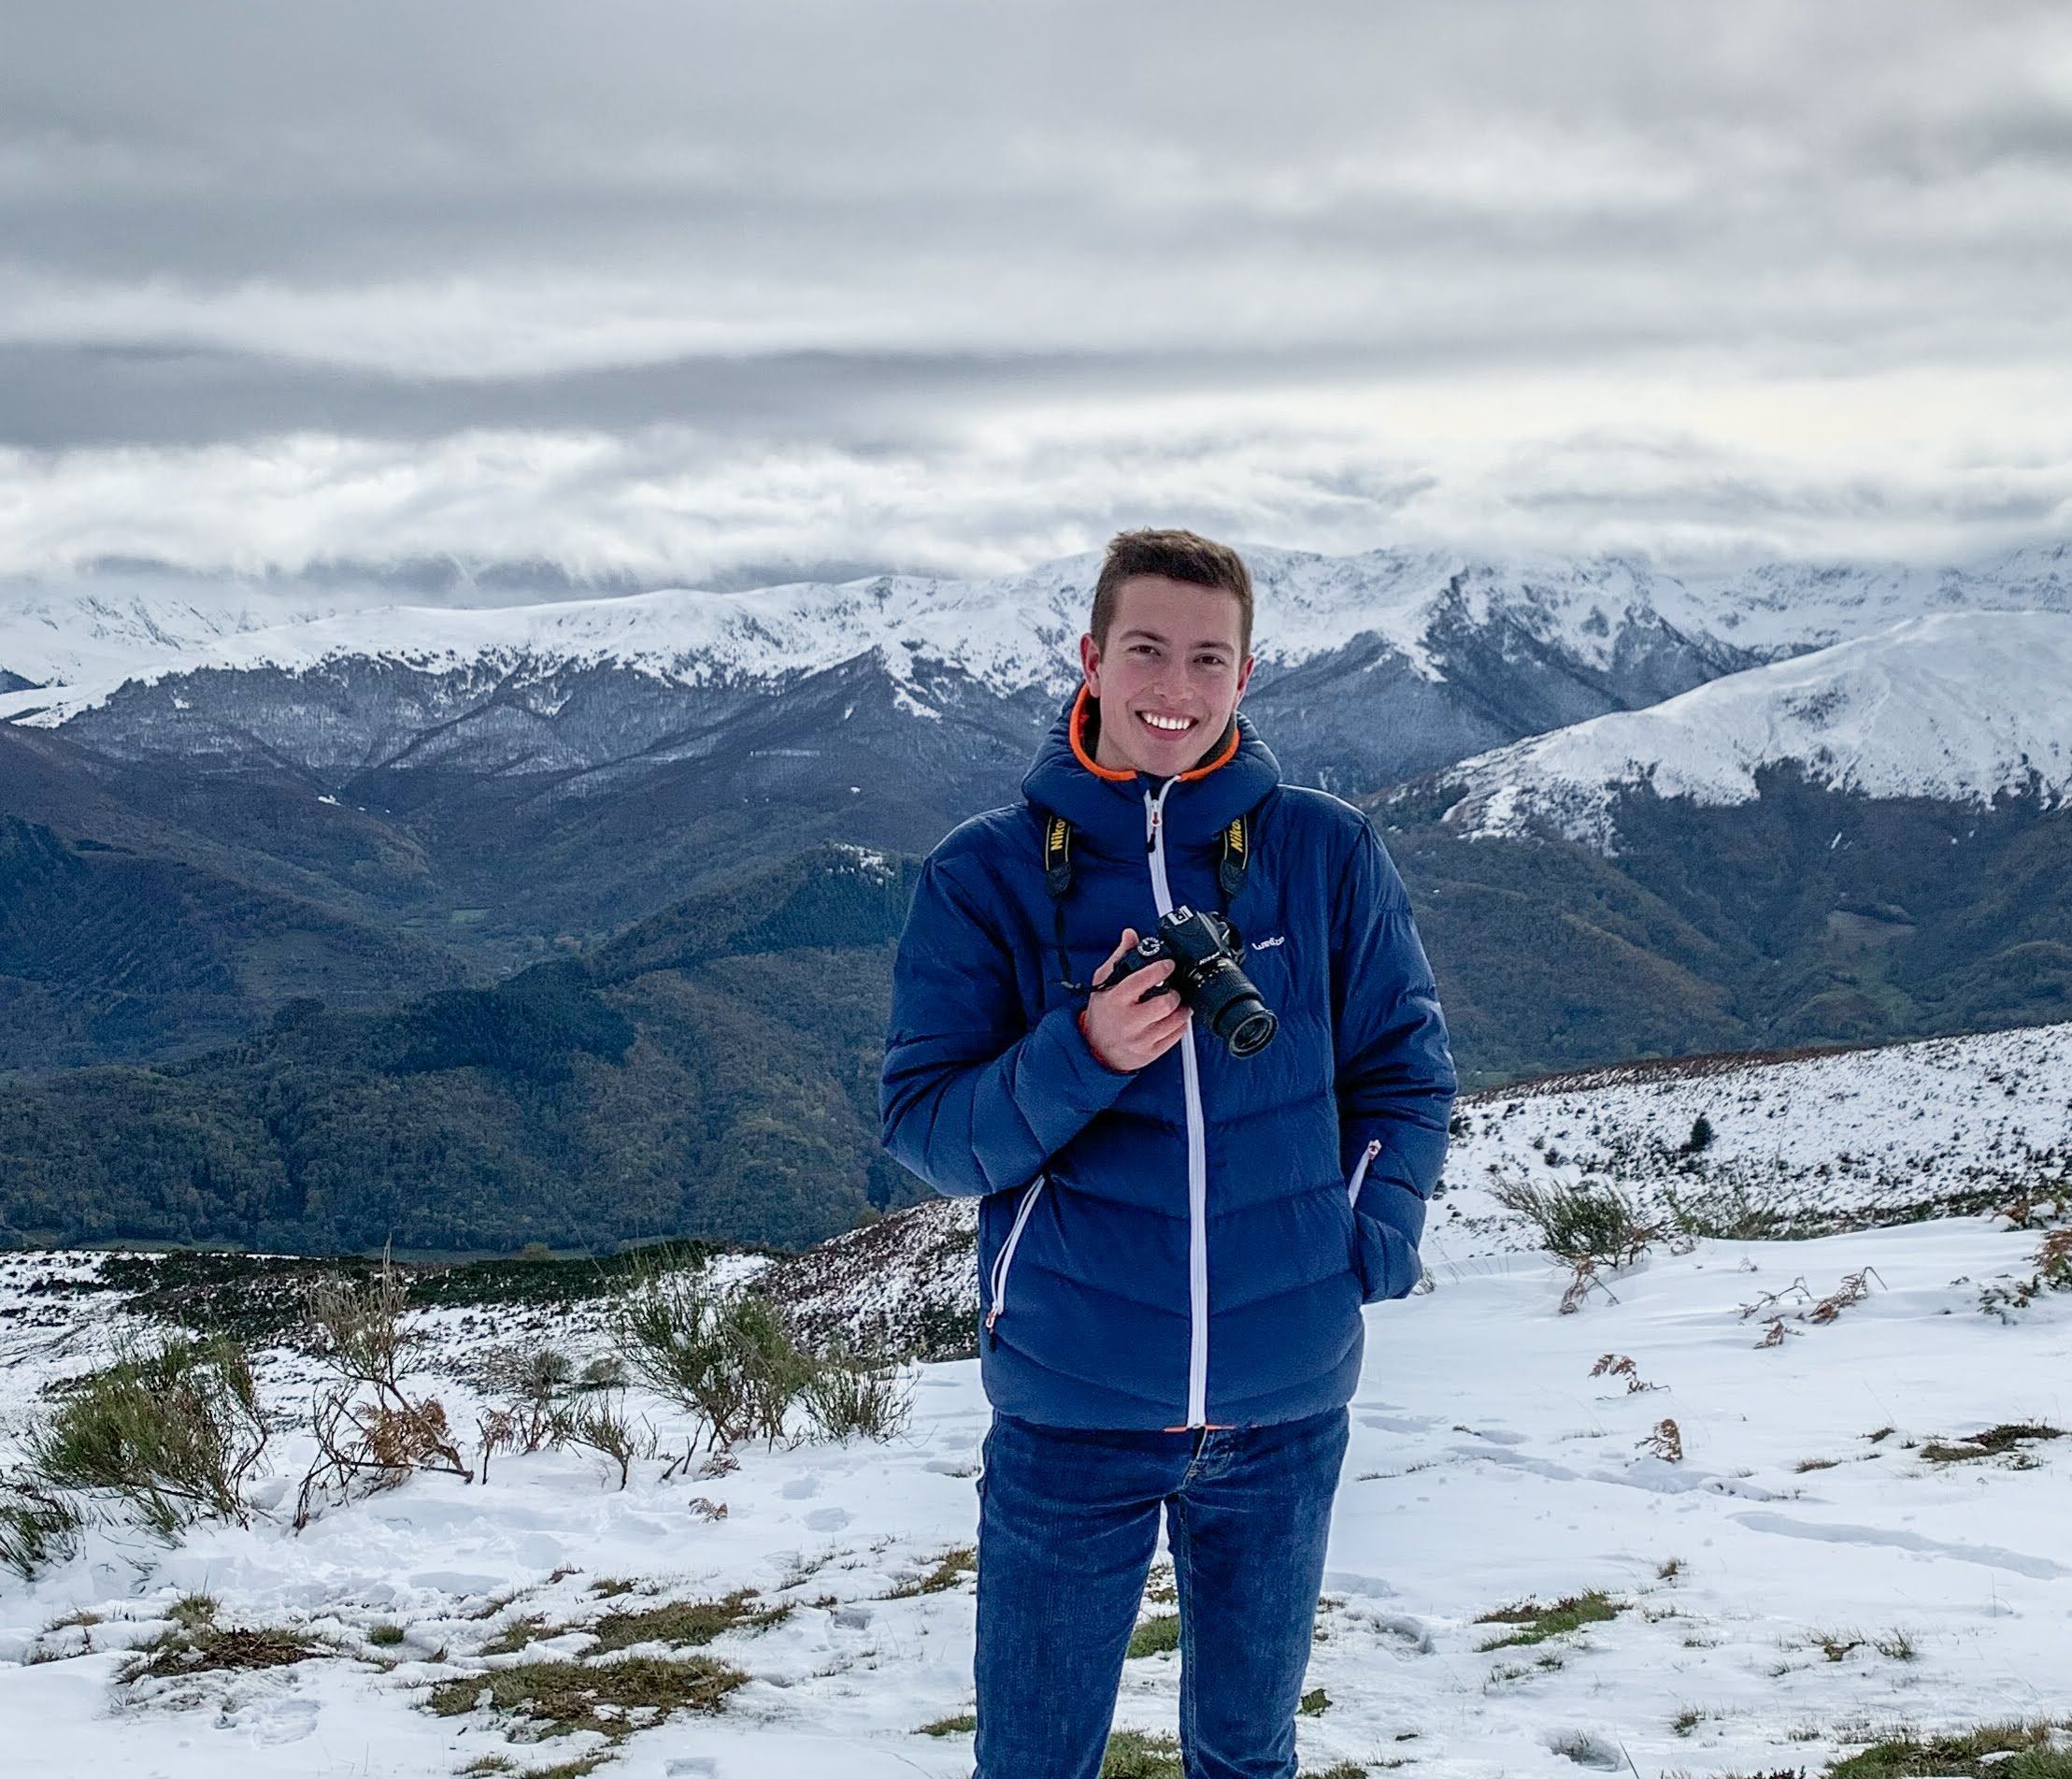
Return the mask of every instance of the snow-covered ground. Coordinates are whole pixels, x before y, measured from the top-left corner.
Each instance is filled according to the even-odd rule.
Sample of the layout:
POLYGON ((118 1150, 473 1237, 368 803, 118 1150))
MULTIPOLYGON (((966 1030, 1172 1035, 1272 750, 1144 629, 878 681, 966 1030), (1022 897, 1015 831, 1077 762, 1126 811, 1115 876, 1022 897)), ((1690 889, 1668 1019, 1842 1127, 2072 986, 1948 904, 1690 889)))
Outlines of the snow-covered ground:
POLYGON ((1464 1100, 1445 1169, 1445 1196, 1427 1228, 1425 1257, 1459 1257, 1516 1245, 1516 1222, 1496 1210, 1489 1190, 1505 1180, 1574 1184, 1588 1177, 1613 1181, 1646 1217, 1667 1217, 1672 1199, 1718 1218, 1767 1213, 1799 1232, 1993 1206, 2026 1194, 2072 1196, 2072 1024, 1774 1058, 1734 1054, 1607 1068, 1478 1094, 1464 1100), (1691 1146, 1700 1118, 1709 1133, 1701 1148, 1691 1146))
MULTIPOLYGON (((1642 1201, 1688 1159, 1798 1180, 1837 1217, 1918 1200, 1917 1161, 1952 1188, 2062 1181, 2072 1100, 2072 1032, 2064 1027, 1788 1062, 1615 1072, 1475 1099, 1424 1248, 1436 1289, 1373 1309, 1309 1678, 1329 1702, 1298 1722, 1303 1763, 1444 1776, 1809 1771, 1879 1734, 2072 1713, 2072 1438, 2027 1437, 1967 1456, 1963 1442, 1992 1428, 2072 1428, 2072 1292, 1990 1314, 1981 1293, 2032 1275, 2041 1233, 1979 1213, 1787 1241, 1662 1244, 1570 1315, 1559 1312, 1566 1271, 1530 1251, 1477 1184, 1492 1162, 1568 1179, 1587 1154, 1642 1201), (1598 1590, 1615 1615, 1530 1646, 1482 1648, 1511 1628, 1480 1615, 1598 1590), (1825 1320, 1807 1313, 1856 1273, 1866 1294, 1825 1320), (1716 1135, 1694 1158, 1679 1153, 1701 1110, 1716 1135), (1649 1449, 1663 1422, 1676 1423, 1680 1458, 1649 1449)), ((972 1360, 918 1367, 909 1428, 891 1443, 742 1448, 735 1471, 664 1479, 661 1460, 638 1460, 625 1490, 605 1460, 564 1453, 496 1458, 486 1485, 427 1474, 293 1531, 287 1522, 308 1437, 284 1429, 261 1494, 274 1518, 194 1529, 177 1546, 108 1526, 32 1585, 0 1574, 0 1766, 11 1775, 444 1775, 496 1757, 533 1771, 593 1751, 593 1734, 517 1743, 493 1713, 433 1714, 436 1685, 587 1649, 600 1615, 752 1588, 782 1622, 727 1632, 705 1651, 750 1675, 716 1715, 677 1714, 628 1736, 601 1772, 725 1779, 968 1773, 969 1736, 922 1732, 970 1709, 971 1575, 947 1557, 972 1543, 985 1406, 972 1360), (287 1667, 121 1685, 123 1652, 166 1629, 175 1601, 208 1593, 223 1624, 289 1629, 336 1650, 287 1667), (537 1616, 531 1648, 511 1628, 537 1616)), ((107 1296, 31 1291, 36 1279, 92 1270, 91 1256, 0 1259, 0 1415, 18 1427, 51 1378, 90 1366, 118 1327, 107 1296)), ((487 1351, 556 1339, 580 1357, 596 1340, 593 1315, 515 1321, 447 1310, 428 1314, 427 1387, 471 1430, 487 1351)), ((1176 1727, 1177 1655, 1128 1662, 1117 1723, 1155 1733, 1176 1727)), ((279 1351, 263 1366, 268 1403, 299 1423, 312 1362, 279 1351)), ((914 1216, 922 1254, 949 1254, 947 1205, 914 1216)), ((669 1444, 686 1431, 657 1400, 635 1399, 669 1444)), ((881 1224, 879 1263, 901 1265, 881 1224)))
MULTIPOLYGON (((1643 1263, 1606 1302, 1563 1317, 1554 1270, 1524 1254, 1440 1267, 1437 1291, 1374 1310, 1309 1679, 1330 1703, 1299 1724, 1305 1767, 1397 1760, 1435 1776, 1574 1772, 1560 1742, 1655 1772, 1821 1762, 1875 1726, 1945 1727, 2063 1709, 2072 1695, 2072 1544, 2065 1528, 2072 1453, 2042 1441, 2022 1460, 1926 1461, 1919 1447, 2009 1422, 2072 1426, 2072 1299, 2045 1299, 2010 1325, 1979 1313, 1980 1283, 2022 1269, 2036 1239, 1979 1221, 1926 1224, 1789 1244, 1716 1243, 1643 1263), (1865 1267, 1881 1283, 1864 1302, 1765 1350, 1740 1307, 1801 1277, 1821 1293, 1865 1267), (1503 1628, 1478 1614, 1602 1588, 1619 1615, 1534 1647, 1481 1651, 1503 1628), (1665 1417, 1681 1429, 1681 1462, 1649 1455, 1641 1443, 1665 1417), (1630 1356, 1646 1392, 1590 1372, 1604 1353, 1630 1356)), ((179 1548, 108 1531, 36 1585, 0 1585, 0 1710, 12 1773, 445 1775, 493 1753, 532 1768, 585 1752, 586 1737, 512 1745, 486 1714, 442 1719, 423 1707, 431 1684, 582 1646, 578 1629, 522 1656, 478 1653, 519 1618, 540 1614, 550 1631, 650 1598, 600 1599, 593 1584, 626 1579, 662 1598, 714 1598, 744 1586, 793 1610, 774 1628, 728 1634, 708 1650, 751 1674, 717 1717, 676 1717, 631 1737, 614 1766, 631 1774, 964 1774, 969 1739, 918 1733, 970 1706, 971 1583, 900 1597, 975 1532, 974 1471, 987 1415, 972 1361, 922 1368, 909 1432, 891 1444, 746 1451, 731 1475, 664 1483, 647 1462, 622 1493, 601 1462, 563 1456, 498 1459, 485 1486, 432 1475, 321 1519, 298 1537, 283 1522, 196 1530, 179 1548), (116 1685, 124 1649, 166 1628, 169 1605, 197 1590, 219 1600, 224 1622, 295 1628, 346 1652, 284 1668, 133 1689, 116 1685), (386 1651, 365 1642, 377 1623, 402 1626, 407 1641, 386 1651)), ((1175 1727, 1176 1656, 1130 1661, 1117 1722, 1150 1731, 1175 1727)), ((8 1406, 18 1412, 50 1367, 50 1327, 7 1343, 8 1406)), ((283 1358, 272 1368, 272 1399, 287 1406, 301 1368, 283 1358)))

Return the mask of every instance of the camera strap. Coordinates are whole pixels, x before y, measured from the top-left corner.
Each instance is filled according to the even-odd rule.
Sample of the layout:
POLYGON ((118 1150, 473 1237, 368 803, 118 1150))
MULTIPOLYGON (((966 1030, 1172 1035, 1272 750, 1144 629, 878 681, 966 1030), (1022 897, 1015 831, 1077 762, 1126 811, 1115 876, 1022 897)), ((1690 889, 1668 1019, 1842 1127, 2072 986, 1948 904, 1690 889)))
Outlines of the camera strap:
MULTIPOLYGON (((1053 909, 1054 936, 1060 973, 1059 985, 1072 993, 1092 993, 1091 984, 1071 982, 1063 906, 1072 882, 1072 825, 1061 815, 1046 816, 1043 826, 1044 884, 1053 909)), ((1221 835, 1217 879, 1225 912, 1245 882, 1250 850, 1249 815, 1240 814, 1225 826, 1221 835)))

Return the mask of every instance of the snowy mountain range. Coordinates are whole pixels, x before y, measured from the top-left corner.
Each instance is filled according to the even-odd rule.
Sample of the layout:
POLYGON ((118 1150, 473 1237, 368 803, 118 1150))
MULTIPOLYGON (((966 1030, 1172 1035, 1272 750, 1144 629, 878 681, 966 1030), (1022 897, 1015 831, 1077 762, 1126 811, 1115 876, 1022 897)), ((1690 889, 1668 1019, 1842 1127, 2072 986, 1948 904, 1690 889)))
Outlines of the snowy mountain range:
MULTIPOLYGON (((120 756, 186 754, 257 769, 301 768, 339 793, 354 775, 438 766, 559 775, 699 757, 752 708, 827 676, 880 693, 896 718, 979 725, 1007 706, 1024 727, 1069 690, 1098 556, 1084 553, 1007 577, 967 581, 890 576, 719 594, 682 589, 536 605, 464 609, 367 603, 374 595, 247 590, 207 603, 186 593, 87 587, 0 597, 0 720, 64 730, 97 751, 120 756)), ((1340 559, 1258 547, 1255 708, 1298 777, 1361 791, 1610 711, 1641 709, 1718 678, 1937 613, 2072 610, 2072 550, 2023 550, 1969 568, 1775 564, 1731 574, 1678 577, 1628 559, 1486 562, 1451 553, 1379 551, 1340 559)))
MULTIPOLYGON (((971 811, 1007 802, 1069 689, 1097 559, 1082 554, 989 581, 888 577, 736 593, 662 590, 536 605, 396 605, 393 588, 235 586, 206 599, 190 586, 116 577, 1 598, 0 823, 0 988, 15 1036, 4 1067, 183 1054, 312 993, 339 1008, 409 997, 453 966, 497 974, 545 956, 585 954, 648 918, 829 842, 914 859, 971 811), (139 972, 129 939, 144 931, 155 970, 139 972), (384 960, 407 954, 432 961, 400 977, 384 960)), ((2061 889, 2072 845, 2062 805, 2072 761, 2072 545, 1954 568, 1789 564, 1681 577, 1629 560, 1490 562, 1398 550, 1341 558, 1256 549, 1258 667, 1246 704, 1290 779, 1356 799, 1389 828, 1476 1079, 1688 1050, 1916 1036, 2065 1015, 2072 1004, 2072 923, 2061 889)), ((859 951, 859 979, 878 983, 882 961, 859 951)))

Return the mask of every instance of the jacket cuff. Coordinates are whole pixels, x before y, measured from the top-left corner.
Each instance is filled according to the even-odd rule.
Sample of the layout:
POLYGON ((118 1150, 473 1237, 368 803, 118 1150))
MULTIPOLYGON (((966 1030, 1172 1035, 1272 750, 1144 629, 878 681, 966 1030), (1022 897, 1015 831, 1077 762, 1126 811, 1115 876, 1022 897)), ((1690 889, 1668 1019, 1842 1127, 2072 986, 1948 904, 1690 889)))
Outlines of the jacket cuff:
POLYGON ((1125 1076, 1134 1071, 1116 1069, 1105 1062, 1094 1048, 1086 1023, 1086 1009, 1080 1008, 1076 1014, 1076 1026, 1082 1040, 1086 1043, 1090 1054, 1097 1064, 1110 1072, 1125 1076))
POLYGON ((1053 1009, 1039 1021, 1023 1040, 1016 1096, 1024 1119, 1037 1134, 1048 1155, 1064 1146, 1096 1114, 1111 1106, 1134 1078, 1133 1072, 1111 1070, 1094 1054, 1078 1023, 1078 1009, 1067 1006, 1053 1009))

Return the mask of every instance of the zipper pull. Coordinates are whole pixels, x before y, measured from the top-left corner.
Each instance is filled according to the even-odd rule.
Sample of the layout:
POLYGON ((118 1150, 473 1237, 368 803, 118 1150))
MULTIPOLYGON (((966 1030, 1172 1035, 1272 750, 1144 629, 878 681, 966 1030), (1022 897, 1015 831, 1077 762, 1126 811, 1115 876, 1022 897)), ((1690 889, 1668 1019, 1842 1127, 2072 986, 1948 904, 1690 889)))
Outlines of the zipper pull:
POLYGON ((984 1318, 984 1327, 989 1349, 997 1348, 997 1337, 993 1327, 1000 1313, 996 1308, 988 1312, 984 1318))
POLYGON ((1368 1142, 1354 1169, 1348 1190, 1349 1202, 1355 1202, 1371 1163, 1379 1154, 1382 1142, 1377 1139, 1368 1142))
POLYGON ((1149 810, 1147 830, 1147 854, 1156 852, 1162 811, 1161 805, 1157 803, 1150 803, 1149 810))

